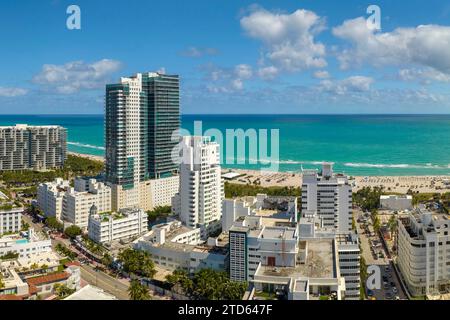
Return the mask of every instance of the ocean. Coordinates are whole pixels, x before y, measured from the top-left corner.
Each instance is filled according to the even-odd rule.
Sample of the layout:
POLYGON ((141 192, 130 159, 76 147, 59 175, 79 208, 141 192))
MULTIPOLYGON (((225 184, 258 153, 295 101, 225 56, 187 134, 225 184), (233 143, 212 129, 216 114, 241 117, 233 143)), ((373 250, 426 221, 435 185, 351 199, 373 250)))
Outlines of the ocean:
MULTIPOLYGON (((450 115, 182 115, 182 128, 193 133, 194 121, 202 121, 203 132, 213 127, 224 133, 226 129, 279 129, 279 155, 277 162, 280 171, 298 172, 302 168, 318 168, 322 161, 335 162, 335 171, 343 172, 352 175, 450 175, 450 115)), ((62 125, 68 129, 68 145, 69 151, 102 156, 104 152, 103 115, 0 115, 0 125, 12 125, 18 123, 38 125, 62 125)), ((267 168, 267 163, 251 164, 248 158, 244 164, 228 164, 223 167, 253 169, 267 168)))

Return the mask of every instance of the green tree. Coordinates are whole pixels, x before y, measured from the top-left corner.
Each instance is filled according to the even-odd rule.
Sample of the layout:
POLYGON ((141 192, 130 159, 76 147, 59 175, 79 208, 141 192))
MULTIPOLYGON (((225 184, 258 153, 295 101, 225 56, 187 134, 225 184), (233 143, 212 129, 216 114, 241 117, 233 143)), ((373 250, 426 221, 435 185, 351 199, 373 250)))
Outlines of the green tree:
POLYGON ((75 292, 77 290, 75 289, 71 289, 65 284, 58 283, 54 285, 54 289, 55 293, 58 297, 58 299, 63 299, 69 296, 75 292))
POLYGON ((72 225, 67 228, 66 228, 64 232, 69 238, 73 239, 82 234, 82 232, 81 228, 75 225, 72 225))
POLYGON ((0 289, 4 288, 5 284, 4 285, 2 273, 0 273, 0 289))
POLYGON ((153 261, 152 261, 148 252, 128 248, 121 251, 118 256, 118 260, 122 265, 124 271, 131 274, 140 275, 145 277, 152 278, 156 272, 153 261))
POLYGON ((131 300, 150 300, 151 298, 150 293, 148 287, 144 285, 138 280, 132 280, 128 289, 128 293, 131 300))
POLYGON ((47 217, 45 220, 45 225, 49 228, 55 230, 62 231, 63 229, 63 224, 58 221, 56 217, 47 217))

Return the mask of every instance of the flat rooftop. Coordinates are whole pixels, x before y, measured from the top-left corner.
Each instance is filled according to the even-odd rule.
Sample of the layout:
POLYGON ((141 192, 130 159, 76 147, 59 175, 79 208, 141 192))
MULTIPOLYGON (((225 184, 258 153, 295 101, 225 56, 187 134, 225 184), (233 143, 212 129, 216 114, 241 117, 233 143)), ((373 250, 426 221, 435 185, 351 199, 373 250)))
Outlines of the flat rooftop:
POLYGON ((265 227, 261 235, 262 238, 267 239, 279 239, 294 240, 295 238, 295 229, 288 229, 284 227, 265 227))
POLYGON ((298 264, 294 267, 284 267, 262 266, 257 270, 256 276, 272 276, 296 278, 336 278, 337 276, 335 261, 335 253, 333 247, 333 239, 322 239, 318 240, 307 240, 307 258, 305 264, 298 264))

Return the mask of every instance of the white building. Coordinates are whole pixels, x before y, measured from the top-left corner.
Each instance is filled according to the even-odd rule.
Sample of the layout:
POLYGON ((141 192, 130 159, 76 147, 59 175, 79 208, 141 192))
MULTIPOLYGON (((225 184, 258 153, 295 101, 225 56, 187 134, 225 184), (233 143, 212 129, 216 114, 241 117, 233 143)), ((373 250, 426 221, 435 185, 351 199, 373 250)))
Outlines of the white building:
POLYGON ((97 300, 119 300, 114 296, 97 287, 88 284, 83 287, 82 288, 66 298, 63 300, 86 300, 90 301, 97 300))
POLYGON ((15 253, 19 254, 19 257, 27 257, 32 255, 36 255, 40 254, 44 252, 50 252, 52 249, 51 244, 51 240, 47 239, 41 238, 36 234, 34 233, 33 229, 29 229, 27 237, 23 237, 17 234, 13 235, 4 236, 0 238, 0 256, 6 255, 8 253, 15 253))
POLYGON ((381 195, 380 198, 380 205, 381 209, 388 210, 394 210, 399 211, 408 210, 412 210, 413 206, 412 204, 412 200, 413 200, 411 195, 381 195))
POLYGON ((415 296, 434 295, 441 293, 446 293, 450 288, 450 221, 446 214, 433 214, 430 212, 419 212, 417 213, 411 213, 408 217, 399 219, 398 228, 398 251, 397 264, 404 279, 411 295, 415 296))
POLYGON ((172 208, 174 213, 179 216, 181 221, 187 226, 193 228, 201 227, 202 231, 202 237, 206 238, 208 234, 217 230, 220 226, 222 201, 224 197, 224 192, 223 181, 221 176, 219 144, 211 141, 210 137, 190 136, 182 137, 181 144, 181 153, 180 176, 179 193, 172 199, 172 208))
POLYGON ((173 176, 163 178, 153 179, 149 181, 149 185, 150 191, 149 191, 151 198, 151 210, 157 207, 166 206, 171 206, 172 199, 179 191, 179 178, 178 174, 173 176))
POLYGON ((62 214, 62 220, 78 226, 82 228, 87 228, 89 220, 90 209, 94 204, 98 213, 111 211, 111 188, 102 182, 98 182, 94 179, 89 179, 87 183, 80 181, 76 183, 76 187, 81 189, 70 188, 66 191, 63 197, 62 214))
POLYGON ((297 201, 297 197, 273 196, 268 196, 265 194, 258 194, 255 196, 249 196, 236 199, 224 199, 222 203, 222 232, 227 232, 235 223, 238 218, 253 215, 260 215, 264 212, 266 213, 277 214, 278 217, 286 219, 292 222, 296 222, 298 214, 297 201))
POLYGON ((94 206, 89 217, 88 235, 90 239, 98 243, 109 243, 116 240, 127 239, 138 236, 148 230, 148 224, 147 213, 141 209, 123 209, 116 213, 110 213, 98 214, 94 206))
POLYGON ((165 270, 173 271, 177 269, 181 269, 193 274, 198 270, 206 268, 222 271, 226 270, 226 262, 228 251, 226 248, 227 242, 219 238, 211 243, 203 243, 201 239, 201 233, 199 228, 190 228, 182 225, 180 221, 174 220, 170 222, 153 226, 152 230, 140 238, 134 241, 133 246, 135 249, 145 251, 151 254, 153 260, 157 266, 165 270))
POLYGON ((21 219, 23 211, 23 208, 13 208, 9 210, 0 210, 0 235, 4 234, 5 233, 16 233, 20 231, 21 229, 21 219))
POLYGON ((352 193, 351 186, 348 181, 348 177, 341 174, 333 174, 332 163, 324 163, 322 167, 322 172, 318 174, 316 170, 304 170, 302 176, 302 214, 305 216, 317 216, 322 222, 323 227, 328 228, 333 228, 340 232, 346 232, 351 231, 352 225, 352 193))
POLYGON ((43 183, 39 184, 37 191, 37 203, 38 207, 42 210, 45 216, 50 217, 55 217, 59 220, 61 220, 62 205, 63 201, 63 197, 65 193, 70 187, 70 182, 61 178, 57 178, 52 182, 43 183))

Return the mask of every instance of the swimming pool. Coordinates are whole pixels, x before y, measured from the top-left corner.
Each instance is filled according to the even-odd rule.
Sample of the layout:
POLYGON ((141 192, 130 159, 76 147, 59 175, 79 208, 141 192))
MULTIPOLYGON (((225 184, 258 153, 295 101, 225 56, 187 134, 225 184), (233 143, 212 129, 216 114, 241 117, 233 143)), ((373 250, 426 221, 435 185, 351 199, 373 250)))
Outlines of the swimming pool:
POLYGON ((18 239, 20 240, 16 240, 16 244, 25 244, 29 242, 28 239, 18 239))

